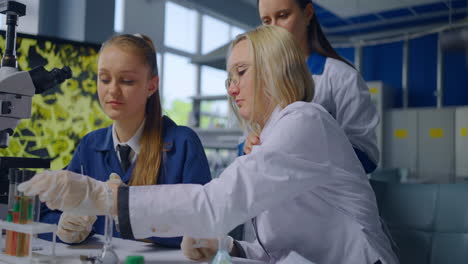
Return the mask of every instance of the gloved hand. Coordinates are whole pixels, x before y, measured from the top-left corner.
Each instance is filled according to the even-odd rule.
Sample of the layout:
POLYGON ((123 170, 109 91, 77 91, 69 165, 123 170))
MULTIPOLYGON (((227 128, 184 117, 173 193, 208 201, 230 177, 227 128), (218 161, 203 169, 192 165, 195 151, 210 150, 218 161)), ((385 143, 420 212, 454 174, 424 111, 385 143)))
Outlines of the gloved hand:
MULTIPOLYGON (((62 213, 58 225, 57 236, 63 241, 67 243, 79 243, 83 241, 87 238, 91 231, 94 223, 98 218, 95 216, 81 216, 73 215, 66 213, 62 213)), ((114 184, 118 186, 123 184, 119 175, 115 173, 112 173, 109 178, 107 182, 109 185, 114 184)))
POLYGON ((62 170, 57 171, 45 171, 36 175, 30 180, 19 185, 18 190, 28 196, 32 196, 39 195, 39 199, 44 202, 51 209, 58 209, 71 214, 85 216, 113 214, 112 210, 114 203, 114 198, 112 192, 106 183, 70 171, 62 170))
POLYGON ((91 232, 93 225, 97 218, 96 216, 81 216, 71 215, 67 213, 62 213, 62 214, 58 223, 58 229, 56 234, 61 240, 67 243, 79 243, 85 240, 91 232))
POLYGON ((109 176, 109 180, 105 183, 111 184, 115 184, 119 186, 122 185, 127 185, 123 183, 120 176, 116 173, 111 173, 109 176))
MULTIPOLYGON (((201 262, 204 261, 208 261, 214 258, 218 250, 218 239, 197 239, 190 237, 184 236, 181 245, 181 249, 183 253, 188 259, 201 262)), ((227 235, 227 250, 229 254, 232 250, 233 246, 233 238, 227 235)))

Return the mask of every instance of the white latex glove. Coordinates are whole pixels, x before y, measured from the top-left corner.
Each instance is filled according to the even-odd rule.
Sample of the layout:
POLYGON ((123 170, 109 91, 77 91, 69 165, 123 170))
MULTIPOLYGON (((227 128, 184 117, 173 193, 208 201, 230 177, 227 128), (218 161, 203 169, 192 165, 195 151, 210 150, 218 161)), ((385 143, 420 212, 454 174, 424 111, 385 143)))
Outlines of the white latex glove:
POLYGON ((106 183, 70 171, 62 170, 57 171, 45 171, 36 175, 30 180, 19 185, 18 190, 28 196, 33 196, 38 195, 40 200, 44 202, 51 209, 58 209, 71 214, 85 216, 113 214, 112 210, 114 202, 112 192, 106 183))
MULTIPOLYGON (((63 241, 67 243, 79 243, 83 241, 87 238, 91 231, 94 223, 98 218, 95 216, 79 216, 66 213, 62 213, 58 225, 57 236, 63 241)), ((115 173, 112 173, 109 178, 107 182, 109 184, 124 185, 119 175, 115 173)))
POLYGON ((111 173, 109 177, 109 180, 105 183, 111 184, 115 184, 120 186, 121 185, 127 185, 123 183, 120 176, 116 173, 111 173))
POLYGON ((58 223, 58 229, 56 234, 61 240, 67 243, 79 243, 85 240, 91 232, 93 225, 97 218, 96 216, 81 216, 73 215, 66 213, 62 213, 62 214, 58 223))
MULTIPOLYGON (((214 258, 218 250, 218 239, 197 239, 190 237, 184 236, 181 245, 181 249, 183 253, 188 259, 201 262, 205 261, 209 261, 214 258)), ((233 238, 227 235, 228 251, 229 254, 232 250, 233 246, 233 238)))

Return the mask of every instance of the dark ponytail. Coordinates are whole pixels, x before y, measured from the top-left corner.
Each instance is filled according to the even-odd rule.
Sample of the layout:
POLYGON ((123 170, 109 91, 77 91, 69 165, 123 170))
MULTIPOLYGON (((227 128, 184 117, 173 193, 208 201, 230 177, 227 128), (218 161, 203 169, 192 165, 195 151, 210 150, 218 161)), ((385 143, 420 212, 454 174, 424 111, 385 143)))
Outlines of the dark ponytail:
MULTIPOLYGON (((317 18, 316 14, 314 14, 307 29, 307 33, 308 45, 311 52, 314 52, 326 57, 334 58, 343 62, 354 68, 354 65, 349 62, 340 56, 333 48, 323 32, 320 24, 317 18)), ((304 10, 308 4, 312 5, 312 1, 308 0, 295 0, 301 9, 304 10)))

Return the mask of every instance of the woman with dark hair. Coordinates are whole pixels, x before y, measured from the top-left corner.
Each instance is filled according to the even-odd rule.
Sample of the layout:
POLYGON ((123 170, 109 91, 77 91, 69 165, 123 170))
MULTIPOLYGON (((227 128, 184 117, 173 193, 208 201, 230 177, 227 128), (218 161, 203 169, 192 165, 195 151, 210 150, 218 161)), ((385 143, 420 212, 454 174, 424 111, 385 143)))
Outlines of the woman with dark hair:
MULTIPOLYGON (((87 175, 100 181, 108 181, 111 174, 115 173, 121 176, 123 182, 131 186, 184 183, 205 184, 211 180, 207 159, 200 141, 194 131, 187 127, 179 126, 168 117, 163 115, 159 93, 159 81, 155 48, 150 38, 143 35, 131 35, 125 34, 112 37, 103 44, 99 53, 98 64, 97 92, 102 109, 109 118, 113 120, 113 125, 91 132, 83 137, 67 169, 69 171, 87 175)), ((94 233, 104 234, 104 217, 86 216, 79 216, 46 209, 41 216, 41 222, 58 223, 57 235, 61 241, 68 243, 80 243, 94 233)), ((179 247, 182 238, 167 238, 151 237, 148 241, 166 246, 179 247)), ((113 235, 119 237, 120 233, 115 231, 113 235)))
MULTIPOLYGON (((315 83, 315 95, 312 101, 323 106, 337 121, 340 126, 345 132, 353 147, 366 173, 374 171, 379 161, 379 151, 377 146, 375 130, 379 120, 375 107, 371 102, 369 90, 363 79, 350 62, 346 61, 334 50, 324 34, 318 21, 313 4, 310 0, 258 0, 257 3, 261 20, 264 25, 275 25, 287 29, 296 38, 307 60, 307 64, 315 83)), ((257 134, 250 134, 243 147, 244 153, 249 154, 253 145, 260 144, 257 134)))

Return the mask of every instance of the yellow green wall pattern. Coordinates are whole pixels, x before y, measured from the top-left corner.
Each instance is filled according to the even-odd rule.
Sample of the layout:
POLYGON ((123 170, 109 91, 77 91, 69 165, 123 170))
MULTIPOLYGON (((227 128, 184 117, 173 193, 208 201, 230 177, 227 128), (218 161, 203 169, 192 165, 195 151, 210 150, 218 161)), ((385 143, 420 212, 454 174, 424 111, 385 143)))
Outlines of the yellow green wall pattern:
MULTIPOLYGON (((31 119, 22 120, 10 141, 10 146, 5 149, 0 149, 0 156, 52 158, 51 169, 62 169, 68 164, 81 138, 90 131, 110 125, 111 121, 102 111, 97 97, 96 84, 97 60, 98 45, 82 43, 25 35, 19 35, 17 39, 17 49, 18 65, 21 70, 26 71, 38 66, 43 66, 48 70, 65 66, 70 67, 73 73, 73 77, 55 88, 33 97, 32 114, 31 119)), ((4 31, 0 39, 0 48, 2 55, 5 47, 4 31)))

